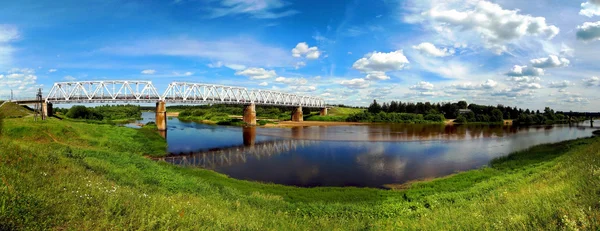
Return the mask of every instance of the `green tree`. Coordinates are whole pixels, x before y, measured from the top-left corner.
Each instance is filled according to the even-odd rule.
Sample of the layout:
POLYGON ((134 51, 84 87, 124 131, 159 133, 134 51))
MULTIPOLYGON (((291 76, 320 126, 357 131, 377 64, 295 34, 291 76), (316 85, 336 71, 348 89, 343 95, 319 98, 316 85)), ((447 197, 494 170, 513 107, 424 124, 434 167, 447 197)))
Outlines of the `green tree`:
POLYGON ((468 104, 467 103, 466 101, 459 101, 457 104, 460 110, 461 109, 467 109, 468 104))
POLYGON ((490 117, 491 122, 503 122, 503 112, 498 109, 493 109, 491 113, 491 119, 490 117))
POLYGON ((468 123, 467 118, 466 119, 463 115, 459 115, 454 121, 454 123, 460 124, 464 124, 468 123))
POLYGON ((381 112, 382 108, 380 104, 379 105, 375 99, 372 104, 369 106, 368 111, 368 112, 376 114, 380 112, 381 112))

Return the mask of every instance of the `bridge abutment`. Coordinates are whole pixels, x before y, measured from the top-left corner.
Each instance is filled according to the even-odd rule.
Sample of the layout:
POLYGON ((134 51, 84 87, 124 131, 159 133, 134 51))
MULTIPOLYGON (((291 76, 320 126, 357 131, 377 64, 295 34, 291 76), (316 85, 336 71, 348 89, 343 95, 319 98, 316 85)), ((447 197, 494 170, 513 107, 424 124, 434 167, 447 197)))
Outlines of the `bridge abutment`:
POLYGON ((255 104, 253 103, 244 106, 243 115, 243 120, 247 125, 254 126, 257 124, 256 119, 256 111, 255 104))
POLYGON ((302 108, 300 105, 299 107, 295 107, 292 112, 291 116, 291 120, 294 122, 302 122, 303 120, 303 113, 302 108))
POLYGON ((326 116, 328 112, 328 109, 326 108, 321 108, 320 111, 320 116, 326 116))
POLYGON ((158 101, 156 104, 156 113, 155 122, 157 127, 159 131, 166 131, 167 129, 167 122, 166 109, 166 105, 165 101, 158 101))
POLYGON ((53 104, 48 102, 43 102, 42 105, 42 110, 43 118, 47 118, 53 116, 53 104))

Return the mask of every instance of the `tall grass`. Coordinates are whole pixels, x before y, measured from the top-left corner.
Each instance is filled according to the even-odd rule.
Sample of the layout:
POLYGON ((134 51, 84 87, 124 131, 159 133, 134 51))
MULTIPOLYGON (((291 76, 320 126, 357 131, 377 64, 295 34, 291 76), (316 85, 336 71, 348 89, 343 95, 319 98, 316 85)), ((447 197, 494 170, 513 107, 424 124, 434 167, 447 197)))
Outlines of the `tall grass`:
POLYGON ((144 154, 164 152, 165 145, 153 132, 112 126, 51 120, 34 122, 29 118, 5 120, 5 134, 0 141, 0 229, 70 229, 93 230, 117 229, 194 230, 206 229, 233 230, 353 230, 376 229, 476 230, 487 229, 519 230, 526 229, 550 230, 563 229, 582 229, 593 230, 599 228, 600 209, 600 138, 590 138, 538 146, 494 161, 487 168, 459 173, 451 176, 404 186, 402 190, 387 190, 363 188, 301 188, 236 180, 208 170, 183 168, 145 158, 144 154))

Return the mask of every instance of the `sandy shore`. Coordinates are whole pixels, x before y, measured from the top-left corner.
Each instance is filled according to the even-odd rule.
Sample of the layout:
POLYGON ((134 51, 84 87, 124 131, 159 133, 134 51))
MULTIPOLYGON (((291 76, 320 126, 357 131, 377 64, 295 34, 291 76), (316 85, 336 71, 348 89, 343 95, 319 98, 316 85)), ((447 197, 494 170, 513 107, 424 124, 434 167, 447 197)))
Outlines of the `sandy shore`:
POLYGON ((179 116, 179 112, 168 112, 165 114, 169 117, 178 117, 179 116))
POLYGON ((357 125, 361 125, 372 124, 372 123, 350 122, 339 122, 317 121, 308 121, 298 122, 286 121, 282 121, 277 124, 267 124, 263 126, 266 127, 294 127, 315 126, 340 126, 357 125))

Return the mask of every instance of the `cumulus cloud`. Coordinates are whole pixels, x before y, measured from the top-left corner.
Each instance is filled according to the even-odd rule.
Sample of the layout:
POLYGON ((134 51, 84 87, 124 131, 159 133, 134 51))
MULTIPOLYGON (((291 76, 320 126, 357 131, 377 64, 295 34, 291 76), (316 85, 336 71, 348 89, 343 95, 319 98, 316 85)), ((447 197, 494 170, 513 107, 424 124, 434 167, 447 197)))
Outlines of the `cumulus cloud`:
POLYGON ((568 59, 564 58, 559 58, 558 56, 554 55, 549 55, 549 57, 534 59, 530 60, 531 63, 533 67, 540 68, 548 68, 561 67, 565 67, 567 66, 571 63, 568 59))
POLYGON ((510 71, 505 74, 508 76, 520 77, 525 76, 540 76, 544 75, 544 70, 540 68, 525 66, 523 66, 515 65, 510 71))
POLYGON ((219 6, 208 8, 209 11, 208 18, 216 18, 234 15, 247 15, 255 18, 264 19, 271 19, 285 17, 300 13, 295 10, 283 10, 289 4, 281 0, 254 0, 250 1, 246 0, 224 0, 219 2, 219 6))
POLYGON ((51 73, 55 72, 58 70, 56 69, 49 69, 48 72, 51 73))
POLYGON ((503 44, 529 36, 533 36, 551 39, 559 33, 559 28, 553 25, 547 25, 545 17, 536 17, 520 14, 518 10, 506 10, 497 4, 486 1, 469 1, 458 7, 461 9, 444 9, 443 7, 437 6, 422 14, 436 22, 441 23, 435 26, 440 30, 453 30, 461 32, 467 31, 474 32, 482 39, 487 46, 494 49, 497 53, 501 53, 506 50, 503 44))
POLYGON ((541 78, 539 77, 521 76, 523 77, 512 77, 508 78, 508 80, 516 83, 533 83, 541 81, 541 78))
POLYGON ((391 78, 384 73, 386 72, 377 71, 373 71, 371 72, 367 72, 367 77, 366 75, 365 79, 370 80, 386 80, 391 78))
POLYGON ((268 83, 266 82, 262 82, 258 85, 261 86, 268 86, 268 83))
POLYGON ((349 80, 344 80, 339 83, 342 85, 351 88, 360 88, 360 89, 369 87, 369 82, 364 79, 360 78, 357 78, 349 80))
POLYGON ((566 80, 564 80, 562 81, 555 82, 553 81, 548 84, 549 89, 550 88, 565 88, 571 85, 570 81, 566 80))
POLYGON ((422 81, 420 82, 417 83, 417 84, 410 87, 409 88, 410 90, 425 91, 433 90, 434 86, 433 84, 428 82, 422 81))
POLYGON ((593 76, 593 77, 585 79, 583 79, 584 85, 589 87, 590 86, 600 86, 600 77, 593 76))
POLYGON ((302 42, 297 44, 295 48, 292 49, 292 56, 298 58, 304 57, 308 59, 318 59, 321 53, 318 48, 319 47, 314 46, 310 48, 306 42, 302 42))
POLYGON ((302 67, 306 66, 306 63, 301 61, 299 63, 298 61, 295 65, 295 69, 298 69, 302 67))
POLYGON ((451 88, 453 88, 457 90, 463 90, 467 91, 472 90, 477 90, 492 89, 496 87, 497 86, 497 82, 493 80, 489 79, 485 82, 480 84, 474 84, 470 82, 465 83, 453 84, 452 83, 451 88))
POLYGON ((596 22, 586 22, 582 25, 581 26, 577 26, 577 30, 576 35, 578 40, 579 39, 585 41, 589 41, 600 40, 600 21, 596 22))
POLYGON ((438 48, 434 45, 430 43, 426 42, 425 42, 413 47, 412 48, 418 51, 422 54, 423 54, 435 57, 444 57, 449 56, 454 54, 454 50, 452 49, 445 48, 441 49, 438 48))
POLYGON ((36 85, 37 77, 34 70, 25 68, 26 69, 20 69, 14 68, 4 74, 0 74, 0 94, 6 94, 13 90, 17 93, 27 93, 34 92, 36 87, 40 86, 36 85))
POLYGON ((298 86, 300 85, 304 85, 308 83, 308 82, 309 81, 304 78, 291 78, 281 77, 277 77, 275 80, 276 82, 285 84, 298 86))
POLYGON ((581 15, 588 16, 586 17, 600 16, 600 1, 598 0, 588 0, 588 2, 585 2, 581 4, 581 8, 582 8, 579 13, 581 15))
POLYGON ((356 61, 352 67, 355 69, 368 75, 364 79, 371 80, 385 80, 391 78, 384 72, 391 71, 402 70, 409 62, 402 50, 399 50, 387 53, 377 52, 368 53, 362 58, 356 61))
POLYGON ((156 73, 156 70, 151 69, 148 69, 141 71, 141 74, 150 75, 152 75, 156 73))
POLYGON ((235 75, 241 75, 249 77, 251 79, 267 79, 272 78, 277 76, 276 72, 273 70, 266 70, 263 68, 247 68, 247 69, 239 71, 236 72, 235 75))

